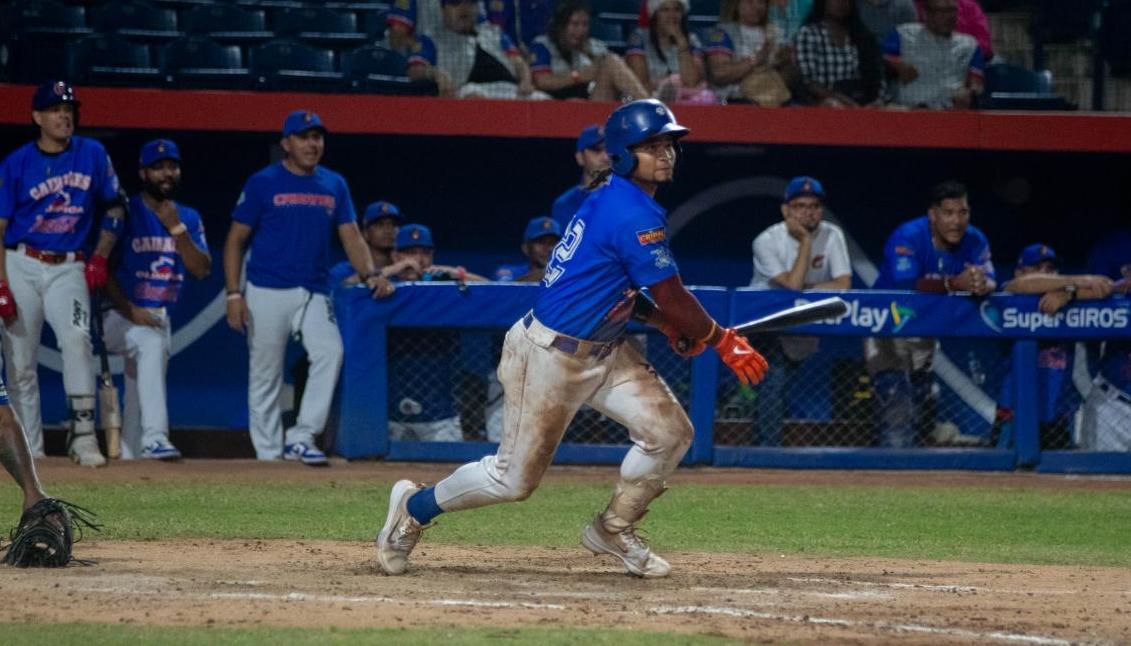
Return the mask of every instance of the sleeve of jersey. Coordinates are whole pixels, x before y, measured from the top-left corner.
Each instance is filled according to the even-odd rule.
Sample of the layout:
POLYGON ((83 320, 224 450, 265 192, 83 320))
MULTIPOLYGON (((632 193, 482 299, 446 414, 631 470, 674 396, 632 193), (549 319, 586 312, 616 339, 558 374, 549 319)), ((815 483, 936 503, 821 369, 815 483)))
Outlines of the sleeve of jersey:
POLYGON ((910 240, 906 239, 897 232, 888 241, 885 247, 884 266, 882 273, 890 278, 890 287, 894 289, 914 289, 916 282, 920 278, 922 269, 921 264, 918 259, 914 243, 910 240))
POLYGON ((354 223, 358 220, 350 191, 347 184, 343 178, 338 177, 338 194, 335 212, 335 224, 340 225, 354 223))
POLYGON ((759 235, 753 242, 754 265, 757 274, 769 277, 777 276, 789 270, 775 251, 770 235, 759 235))
POLYGON ((254 228, 257 224, 261 214, 261 207, 262 196, 255 177, 248 180, 239 196, 232 216, 233 220, 254 228))
POLYGON ((901 57, 901 38, 898 29, 894 29, 884 38, 882 47, 884 58, 891 62, 898 62, 901 57))
POLYGON ((193 210, 188 210, 189 215, 188 219, 182 216, 182 221, 189 219, 186 225, 192 240, 197 247, 203 251, 208 249, 203 220, 197 211, 193 210))
POLYGON ((829 247, 826 252, 829 258, 830 275, 834 278, 846 275, 851 275, 852 269, 849 255, 847 249, 847 245, 842 232, 838 229, 834 229, 829 239, 829 247))
POLYGON ((983 53, 980 47, 975 47, 974 53, 973 53, 969 64, 969 68, 968 72, 969 76, 977 78, 983 78, 985 71, 985 62, 983 53))
POLYGON ((630 216, 615 230, 612 242, 618 257, 625 268, 631 283, 638 287, 648 287, 679 273, 666 237, 666 228, 663 222, 654 216, 630 216))
POLYGON ((727 32, 722 29, 716 28, 709 31, 707 39, 707 44, 705 49, 707 55, 725 55, 730 57, 734 57, 734 48, 732 40, 727 32))
POLYGON ((521 51, 510 37, 504 32, 500 31, 500 46, 503 52, 508 56, 521 56, 521 51))
POLYGON ((5 220, 10 218, 15 208, 15 188, 12 183, 13 181, 12 173, 10 172, 11 158, 9 158, 0 163, 0 218, 5 220))
POLYGON ((408 65, 419 65, 423 64, 436 65, 437 61, 436 50, 434 43, 428 36, 419 36, 418 42, 408 60, 408 65))
POLYGON ((626 50, 624 55, 626 59, 633 57, 646 57, 644 35, 639 31, 635 31, 628 37, 626 50))
POLYGON ((549 50, 543 43, 535 43, 532 48, 533 60, 531 64, 531 70, 534 75, 551 73, 552 69, 552 58, 549 50))
POLYGON ((103 205, 116 201, 119 197, 120 191, 120 186, 118 177, 115 170, 111 159, 106 151, 101 149, 100 153, 104 160, 104 165, 100 170, 100 186, 98 192, 98 198, 103 205))

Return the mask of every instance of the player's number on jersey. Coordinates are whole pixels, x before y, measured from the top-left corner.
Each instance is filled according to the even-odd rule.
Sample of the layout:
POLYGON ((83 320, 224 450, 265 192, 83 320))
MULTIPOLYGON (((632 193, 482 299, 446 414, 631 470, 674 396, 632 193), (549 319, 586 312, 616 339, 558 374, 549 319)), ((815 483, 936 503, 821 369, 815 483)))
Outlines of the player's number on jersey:
POLYGON ((567 269, 562 265, 572 258, 576 252, 583 237, 585 225, 584 221, 573 219, 569 224, 565 235, 554 248, 545 270, 543 281, 544 286, 549 287, 563 275, 567 269))

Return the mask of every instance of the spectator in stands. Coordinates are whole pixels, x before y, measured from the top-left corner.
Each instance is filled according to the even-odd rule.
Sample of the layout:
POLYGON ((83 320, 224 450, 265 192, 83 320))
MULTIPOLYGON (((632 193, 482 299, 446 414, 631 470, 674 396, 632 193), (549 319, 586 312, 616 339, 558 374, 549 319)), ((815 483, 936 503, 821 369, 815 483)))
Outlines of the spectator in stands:
MULTIPOLYGON (((1073 416, 1080 405, 1080 398, 1071 386, 1075 358, 1074 344, 1059 339, 1040 341, 1038 347, 1038 416, 1040 428, 1040 445, 1042 449, 1065 449, 1071 446, 1073 416)), ((1014 278, 1003 286, 1003 291, 1019 294, 1040 294, 1039 311, 1052 315, 1076 299, 1102 299, 1111 295, 1113 284, 1109 278, 1099 275, 1060 275, 1059 270, 1060 260, 1052 248, 1043 244, 1032 244, 1020 253, 1014 278)), ((1013 407, 1014 401, 1012 375, 1008 375, 1002 387, 999 405, 1013 407)))
POLYGON ((585 0, 563 0, 554 13, 546 34, 534 39, 532 47, 532 66, 533 82, 537 88, 558 99, 589 99, 597 101, 631 100, 637 98, 647 98, 649 94, 621 57, 607 49, 605 43, 590 37, 591 12, 585 0))
POLYGON ((417 18, 417 5, 416 0, 395 0, 385 18, 386 28, 383 39, 386 47, 401 54, 407 58, 420 49, 416 36, 417 18))
POLYGON ((874 37, 862 23, 857 12, 855 0, 815 0, 813 8, 796 37, 796 58, 801 71, 806 97, 797 97, 800 102, 836 107, 871 105, 879 100, 882 87, 882 62, 879 48, 874 37))
MULTIPOLYGON (((886 242, 882 268, 873 288, 911 290, 932 293, 965 292, 975 296, 984 296, 997 288, 988 240, 982 232, 970 224, 970 208, 965 186, 955 181, 945 181, 933 188, 928 214, 901 224, 886 242)), ((934 428, 935 404, 932 395, 932 367, 936 345, 935 339, 908 337, 873 337, 865 340, 865 360, 873 383, 880 416, 879 424, 881 444, 890 447, 905 447, 921 444, 934 428)))
POLYGON ((549 99, 548 95, 537 90, 533 87, 529 66, 518 47, 495 25, 488 22, 477 24, 478 4, 476 0, 442 0, 442 28, 430 34, 418 36, 420 49, 410 57, 408 75, 414 81, 436 83, 441 96, 519 99, 549 99))
MULTIPOLYGON (((781 209, 783 221, 772 225, 756 237, 753 243, 754 271, 751 286, 761 289, 817 290, 843 290, 851 287, 851 266, 844 234, 838 226, 824 221, 823 206, 826 196, 822 183, 811 177, 802 176, 791 179, 785 191, 781 209)), ((816 353, 820 341, 815 337, 792 336, 777 336, 778 342, 768 341, 760 345, 769 351, 770 370, 759 388, 759 403, 757 417, 761 445, 779 445, 782 424, 788 406, 787 393, 792 392, 798 368, 803 361, 816 353)))
MULTIPOLYGON (((1124 339, 1104 342, 1098 373, 1085 401, 1081 433, 1081 448, 1100 451, 1131 451, 1131 341, 1124 339)), ((1089 269, 1096 274, 1104 275, 1116 281, 1113 286, 1114 290, 1125 295, 1131 292, 1131 227, 1101 239, 1090 252, 1088 262, 1089 269)))
POLYGON ((609 168, 610 164, 605 148, 603 127, 595 124, 585 128, 578 137, 574 159, 582 171, 580 183, 567 190, 556 199, 551 209, 551 217, 564 229, 591 191, 593 183, 609 168))
POLYGON ((879 43, 898 26, 907 23, 919 22, 917 10, 913 0, 859 0, 858 9, 861 20, 865 26, 876 38, 879 43))
MULTIPOLYGON (((461 421, 454 402, 455 361, 459 354, 456 334, 448 330, 413 330, 404 332, 390 332, 389 374, 389 437, 393 440, 446 441, 463 441, 461 421)), ((393 281, 484 281, 483 277, 466 272, 463 268, 433 264, 434 248, 432 233, 428 227, 418 224, 405 224, 397 233, 392 266, 400 269, 393 277, 393 281)))
POLYGON ((665 102, 715 103, 718 99, 707 87, 702 48, 698 37, 688 30, 687 15, 690 7, 689 0, 647 0, 649 28, 636 30, 630 37, 625 57, 628 64, 645 88, 665 102))
POLYGON ((528 262, 517 265, 503 265, 496 270, 493 279, 499 282, 525 282, 536 283, 541 281, 552 250, 562 236, 562 227, 553 218, 546 216, 538 216, 529 221, 526 227, 521 250, 528 262))
POLYGON ((720 23, 709 33, 706 50, 709 76, 717 94, 728 101, 743 100, 766 106, 776 106, 784 104, 790 99, 789 82, 796 79, 796 67, 793 63, 792 49, 778 26, 768 22, 768 0, 723 0, 720 9, 720 23))
MULTIPOLYGON (((387 201, 377 201, 368 205, 362 217, 362 235, 368 248, 375 270, 379 270, 384 278, 388 278, 398 273, 397 269, 393 267, 392 255, 397 232, 404 219, 397 206, 387 201)), ((354 285, 360 282, 359 276, 348 261, 342 261, 329 271, 331 290, 341 284, 354 285)))
MULTIPOLYGON (((976 41, 983 54, 985 60, 992 60, 994 55, 989 21, 977 0, 957 0, 957 20, 955 28, 956 32, 972 36, 976 41)), ((920 22, 926 20, 926 0, 915 0, 920 22)))
POLYGON ((984 64, 982 53, 973 37, 954 31, 957 12, 956 0, 927 0, 924 5, 926 19, 924 23, 910 23, 899 25, 884 41, 885 59, 897 80, 894 89, 895 102, 904 106, 931 109, 969 109, 983 90, 984 64))

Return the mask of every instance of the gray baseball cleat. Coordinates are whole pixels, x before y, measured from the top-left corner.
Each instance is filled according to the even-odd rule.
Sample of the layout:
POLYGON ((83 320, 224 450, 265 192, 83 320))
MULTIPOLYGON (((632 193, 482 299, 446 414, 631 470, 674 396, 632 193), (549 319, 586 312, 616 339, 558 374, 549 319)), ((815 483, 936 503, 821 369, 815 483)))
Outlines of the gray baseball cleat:
POLYGON ((407 568, 409 555, 415 546, 425 528, 408 513, 406 506, 408 499, 423 487, 408 480, 400 480, 394 484, 390 495, 389 506, 386 521, 376 538, 378 560, 381 568, 387 575, 401 575, 407 568))
POLYGON ((669 563, 650 549, 635 533, 634 528, 630 526, 618 533, 609 532, 599 516, 582 531, 581 540, 583 546, 595 554, 610 554, 620 559, 631 574, 647 578, 655 578, 667 576, 671 569, 669 563))

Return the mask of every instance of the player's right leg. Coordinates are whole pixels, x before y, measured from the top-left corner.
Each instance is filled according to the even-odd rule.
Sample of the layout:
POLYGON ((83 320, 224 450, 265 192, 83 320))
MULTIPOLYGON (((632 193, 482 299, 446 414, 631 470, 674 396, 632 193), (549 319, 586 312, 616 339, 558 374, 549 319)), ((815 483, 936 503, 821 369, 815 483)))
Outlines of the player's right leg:
POLYGON ((498 372, 504 391, 504 429, 497 453, 461 467, 431 489, 407 480, 400 481, 393 487, 386 521, 377 538, 378 559, 385 573, 401 574, 407 566, 407 560, 423 529, 440 513, 474 508, 504 502, 524 500, 534 491, 549 465, 566 427, 582 404, 604 380, 608 368, 598 359, 571 356, 548 346, 555 335, 536 321, 528 329, 521 320, 508 331, 498 372))
MULTIPOLYGON (((181 458, 181 453, 170 441, 166 389, 166 376, 170 342, 168 321, 160 328, 148 326, 130 324, 125 333, 126 355, 134 362, 136 369, 134 384, 138 401, 141 451, 139 456, 147 459, 176 460, 181 458)), ((118 319, 125 319, 114 313, 118 319)))
POLYGON ((306 292, 300 288, 282 289, 260 288, 249 282, 246 289, 246 302, 249 312, 248 336, 249 352, 249 432, 259 460, 277 460, 283 457, 283 439, 280 402, 283 380, 283 367, 286 348, 292 329, 292 320, 306 300, 306 292))
POLYGON ((630 573, 644 577, 663 577, 670 572, 670 565, 635 534, 635 526, 647 512, 649 503, 665 491, 665 482, 678 465, 689 447, 693 437, 693 427, 683 408, 664 381, 632 345, 624 344, 616 352, 606 386, 598 390, 588 402, 595 409, 627 427, 634 445, 622 463, 616 491, 607 507, 582 533, 582 545, 596 554, 608 554, 620 559, 630 573))
POLYGON ((323 432, 328 418, 335 388, 342 362, 343 348, 339 330, 334 319, 332 303, 326 295, 312 293, 299 323, 303 345, 307 352, 310 362, 306 384, 302 397, 296 424, 285 432, 285 458, 300 461, 305 464, 315 466, 328 464, 326 456, 317 446, 315 438, 323 432))
POLYGON ((14 411, 22 422, 28 445, 33 456, 42 457, 44 453, 37 368, 37 356, 44 317, 43 294, 46 265, 21 253, 10 251, 6 255, 6 270, 17 308, 17 319, 4 327, 3 353, 9 393, 14 411))

